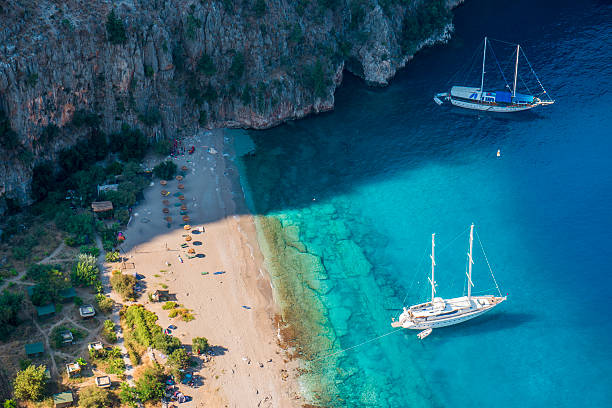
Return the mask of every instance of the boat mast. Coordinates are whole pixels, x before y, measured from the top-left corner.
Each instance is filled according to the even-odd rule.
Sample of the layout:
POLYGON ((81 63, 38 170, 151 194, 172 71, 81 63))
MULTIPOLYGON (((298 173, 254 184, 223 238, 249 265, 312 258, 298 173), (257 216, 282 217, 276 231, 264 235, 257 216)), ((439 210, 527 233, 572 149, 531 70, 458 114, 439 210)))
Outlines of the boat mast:
POLYGON ((486 56, 486 51, 487 37, 485 37, 484 42, 483 60, 482 65, 481 88, 480 86, 481 96, 481 100, 482 98, 483 89, 484 83, 485 68, 486 56))
POLYGON ((521 45, 517 44, 516 57, 515 68, 514 77, 514 81, 512 97, 514 98, 516 94, 517 77, 518 69, 519 56, 520 46, 521 45))
POLYGON ((471 224, 470 235, 469 247, 468 260, 468 270, 467 274, 468 282, 467 284, 468 288, 468 303, 471 299, 471 289, 473 285, 471 276, 472 274, 472 269, 473 261, 472 254, 473 244, 473 240, 474 224, 471 224))
POLYGON ((433 302, 435 295, 436 290, 435 289, 435 280, 434 276, 435 262, 435 251, 434 253, 435 245, 435 234, 436 233, 432 234, 432 251, 430 257, 432 261, 431 268, 431 277, 427 279, 430 281, 431 287, 431 301, 433 302))

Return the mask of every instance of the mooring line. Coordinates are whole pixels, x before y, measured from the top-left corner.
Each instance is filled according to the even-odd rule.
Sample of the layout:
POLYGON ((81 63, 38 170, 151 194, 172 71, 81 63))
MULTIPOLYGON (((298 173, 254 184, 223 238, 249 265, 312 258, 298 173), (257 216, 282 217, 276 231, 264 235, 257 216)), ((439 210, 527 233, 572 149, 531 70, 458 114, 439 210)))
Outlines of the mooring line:
POLYGON ((328 358, 333 356, 347 351, 361 346, 363 345, 387 336, 389 335, 397 332, 403 330, 403 328, 399 328, 390 332, 374 338, 361 343, 356 345, 327 355, 310 361, 311 362, 313 363, 320 360, 328 358))

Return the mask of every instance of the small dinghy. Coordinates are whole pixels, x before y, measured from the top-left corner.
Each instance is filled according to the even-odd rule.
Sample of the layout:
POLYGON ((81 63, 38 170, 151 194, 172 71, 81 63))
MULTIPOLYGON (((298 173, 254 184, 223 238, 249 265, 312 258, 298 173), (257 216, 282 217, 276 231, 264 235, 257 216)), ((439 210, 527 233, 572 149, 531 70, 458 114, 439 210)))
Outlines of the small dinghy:
POLYGON ((428 329, 422 331, 417 334, 417 337, 421 340, 428 336, 432 333, 432 328, 428 328, 428 329))

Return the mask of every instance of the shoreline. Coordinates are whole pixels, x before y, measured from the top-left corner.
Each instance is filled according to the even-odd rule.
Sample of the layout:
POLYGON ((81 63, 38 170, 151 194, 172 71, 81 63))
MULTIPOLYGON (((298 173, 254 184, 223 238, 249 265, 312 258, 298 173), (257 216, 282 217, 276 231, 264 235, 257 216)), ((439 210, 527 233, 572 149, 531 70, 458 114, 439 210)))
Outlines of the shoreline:
MULTIPOLYGON (((178 326, 173 332, 183 343, 190 344, 193 337, 207 337, 216 354, 198 371, 205 383, 199 388, 186 390, 194 398, 187 406, 205 406, 236 407, 250 406, 273 407, 295 407, 304 405, 296 379, 298 362, 289 358, 281 343, 279 327, 275 327, 281 309, 275 301, 270 276, 264 268, 264 258, 259 246, 254 216, 249 212, 241 185, 230 138, 222 128, 183 139, 184 146, 196 146, 195 154, 173 158, 179 168, 184 165, 189 168, 183 182, 184 203, 188 206, 189 224, 194 228, 204 226, 205 233, 194 235, 193 248, 198 256, 190 259, 185 248, 181 248, 185 235, 173 194, 166 197, 170 202, 171 227, 167 228, 162 211, 162 187, 157 179, 145 192, 145 200, 134 209, 133 218, 125 232, 127 240, 122 249, 137 273, 144 276, 145 291, 141 295, 140 302, 159 316, 161 327, 178 326), (195 320, 188 322, 169 318, 161 303, 150 302, 145 292, 152 293, 157 289, 167 290, 176 296, 176 301, 194 313, 195 320)), ((171 180, 165 188, 170 192, 177 191, 177 180, 171 180)))

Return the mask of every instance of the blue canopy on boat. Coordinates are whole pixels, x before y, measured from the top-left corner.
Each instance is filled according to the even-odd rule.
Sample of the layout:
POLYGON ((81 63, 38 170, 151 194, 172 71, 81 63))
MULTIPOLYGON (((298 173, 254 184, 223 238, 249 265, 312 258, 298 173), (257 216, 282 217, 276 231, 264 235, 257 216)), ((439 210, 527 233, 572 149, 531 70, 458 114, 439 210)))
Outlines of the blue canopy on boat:
POLYGON ((528 95, 516 93, 514 98, 514 102, 517 103, 526 103, 530 104, 533 103, 534 99, 535 98, 531 95, 528 95))
POLYGON ((497 91, 495 95, 495 101, 498 102, 507 103, 511 103, 511 100, 512 96, 510 92, 504 91, 497 91))

